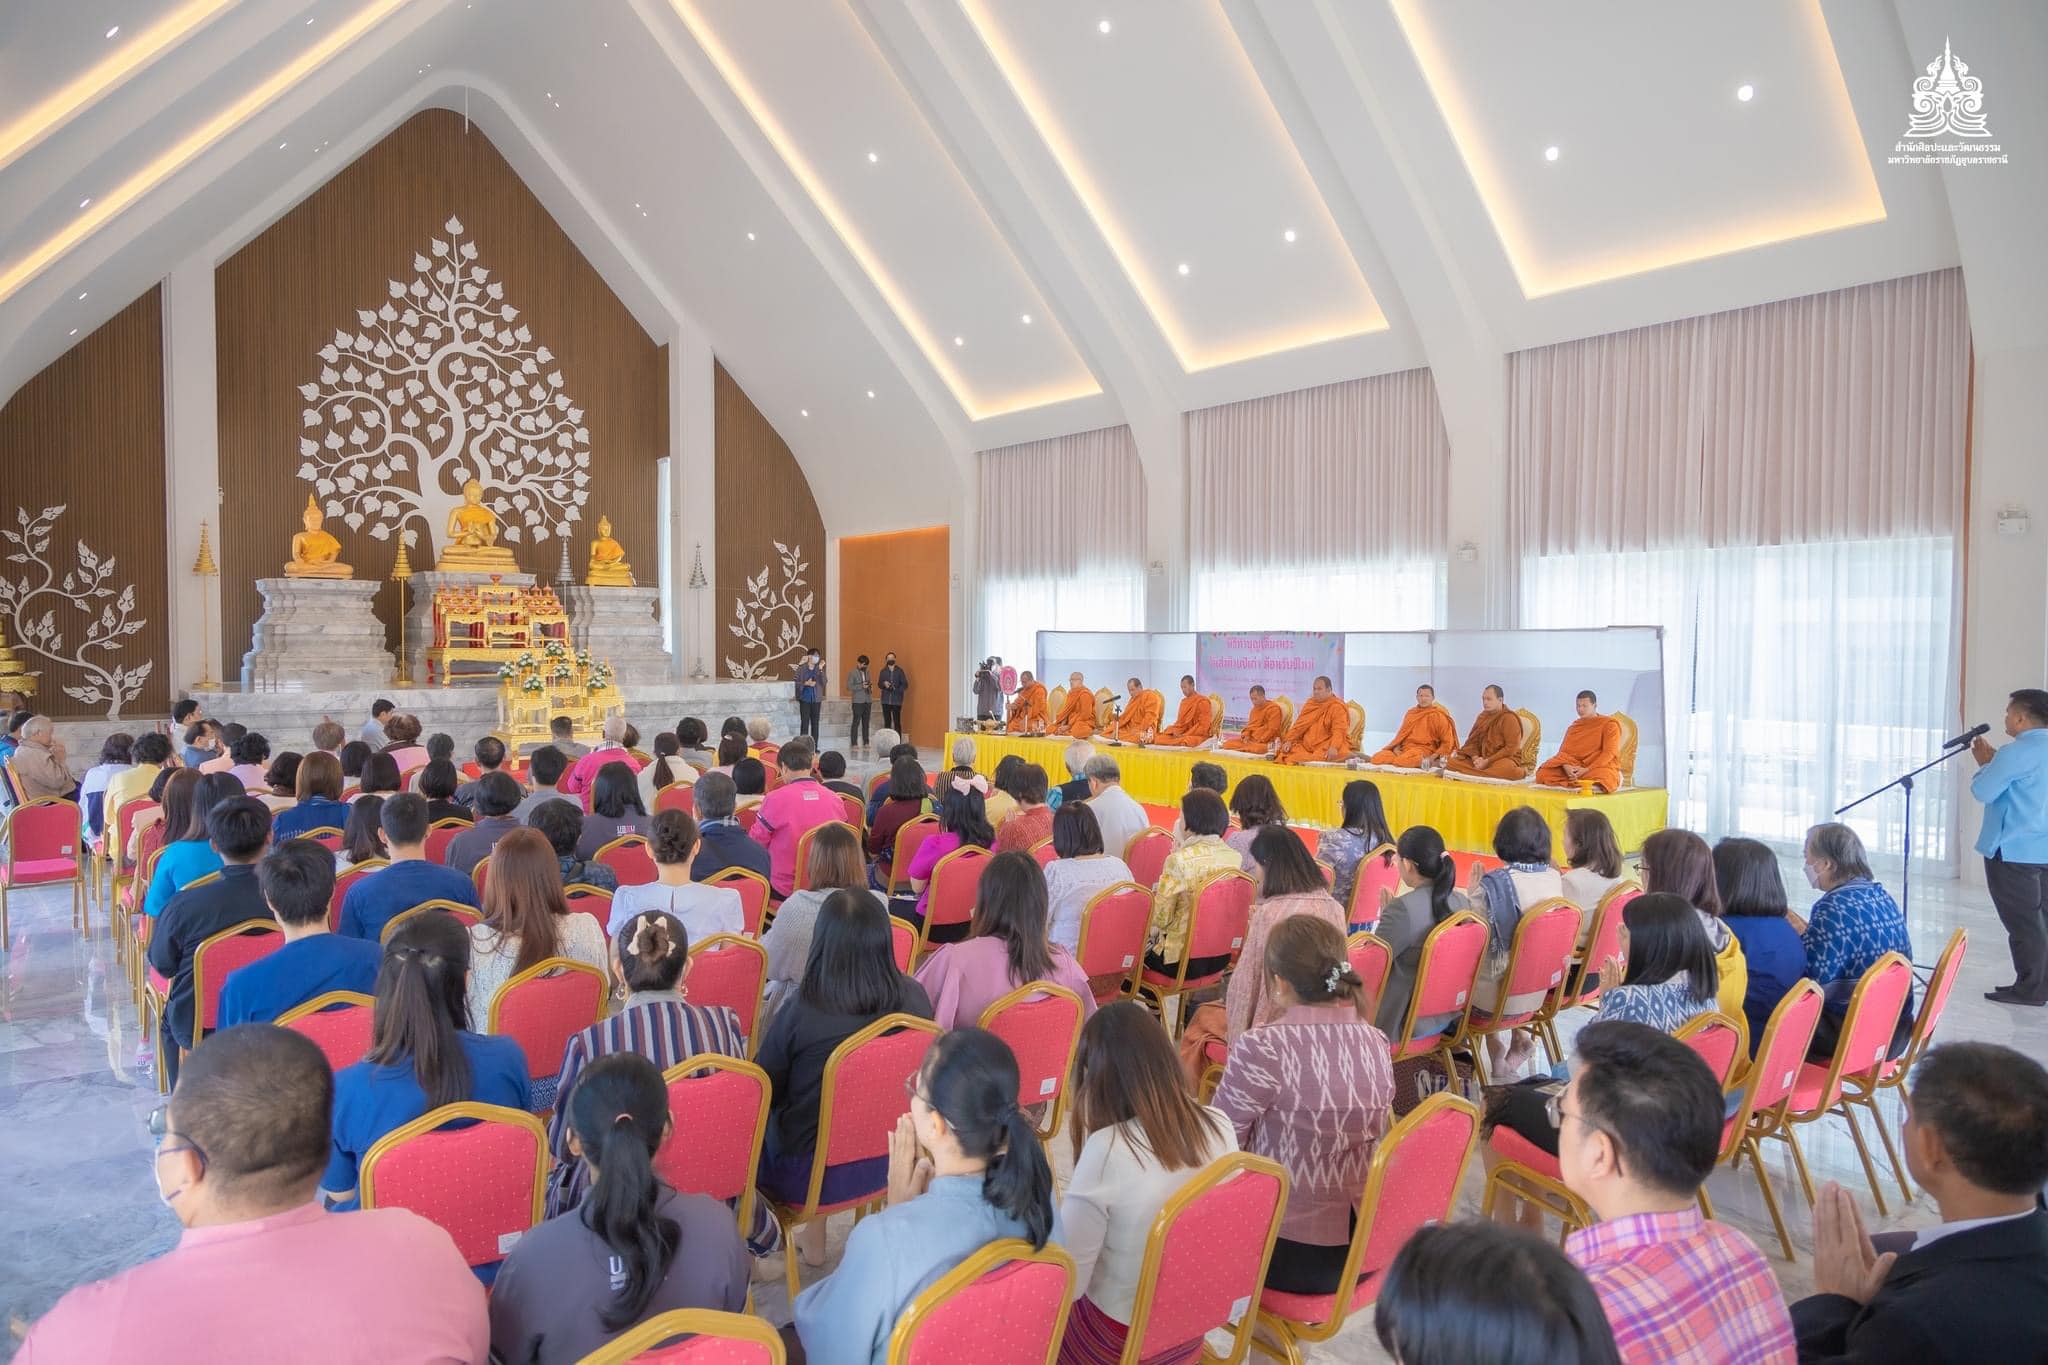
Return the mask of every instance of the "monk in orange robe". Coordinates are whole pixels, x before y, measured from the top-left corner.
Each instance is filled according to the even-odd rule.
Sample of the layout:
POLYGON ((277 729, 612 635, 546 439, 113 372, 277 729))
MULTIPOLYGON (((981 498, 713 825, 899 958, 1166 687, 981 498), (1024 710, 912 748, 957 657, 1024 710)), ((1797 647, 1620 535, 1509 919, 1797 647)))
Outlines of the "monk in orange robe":
POLYGON ((1239 735, 1221 742, 1219 749, 1260 754, 1267 754, 1279 739, 1284 728, 1284 713, 1277 702, 1269 701, 1264 686, 1254 685, 1250 690, 1251 712, 1239 735))
POLYGON ((1482 711, 1469 730, 1464 744, 1438 765, 1448 773, 1518 781, 1528 774, 1519 756, 1524 739, 1520 716, 1505 706, 1504 691, 1497 685, 1488 685, 1482 691, 1482 711))
POLYGON ((1208 742, 1213 718, 1212 704, 1208 698, 1197 693, 1192 675, 1183 675, 1180 681, 1182 697, 1174 723, 1158 733, 1152 742, 1156 744, 1196 748, 1208 742))
POLYGON ((1054 718, 1048 730, 1049 734, 1070 736, 1076 739, 1091 738, 1096 729, 1097 701, 1093 692, 1087 687, 1080 671, 1070 675, 1067 697, 1059 715, 1054 718))
POLYGON ((1596 695, 1590 690, 1578 692, 1576 702, 1578 716, 1566 731, 1556 754, 1537 768, 1536 781, 1539 785, 1573 787, 1590 782, 1601 792, 1614 792, 1621 786, 1619 759, 1623 731, 1619 722, 1598 712, 1596 695))
POLYGON ((1433 687, 1424 684, 1416 689, 1416 705, 1407 712, 1392 742, 1369 759, 1372 764, 1412 768, 1422 768, 1428 760, 1448 757, 1457 748, 1457 738, 1453 724, 1447 712, 1436 703, 1433 687))
POLYGON ((1115 729, 1115 739, 1127 743, 1147 743, 1151 741, 1163 717, 1164 699, 1156 690, 1144 688, 1140 679, 1134 677, 1127 680, 1128 698, 1115 729))
POLYGON ((1046 687, 1028 670, 1022 673, 1019 689, 1007 713, 1006 732, 1012 734, 1042 734, 1050 718, 1046 687))
POLYGON ((1331 680, 1325 675, 1314 679, 1310 698, 1301 708, 1275 756, 1277 761, 1284 764, 1343 761, 1354 753, 1349 736, 1351 716, 1341 699, 1335 696, 1331 680))

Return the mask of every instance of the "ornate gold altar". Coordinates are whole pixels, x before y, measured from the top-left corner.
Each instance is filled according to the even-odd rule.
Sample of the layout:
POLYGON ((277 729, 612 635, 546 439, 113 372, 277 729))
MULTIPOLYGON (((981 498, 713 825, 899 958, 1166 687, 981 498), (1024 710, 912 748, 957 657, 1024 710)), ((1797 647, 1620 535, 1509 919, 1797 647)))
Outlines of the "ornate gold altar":
POLYGON ((593 743, 601 738, 605 718, 624 711, 609 663, 593 661, 587 650, 570 651, 561 641, 550 641, 537 650, 522 651, 499 668, 499 736, 514 753, 526 744, 548 741, 554 716, 569 716, 578 742, 593 743))
POLYGON ((530 651, 556 645, 567 651, 568 615, 551 587, 503 585, 494 574, 490 585, 444 586, 436 590, 432 605, 433 640, 426 652, 428 684, 445 684, 461 680, 486 681, 530 651))

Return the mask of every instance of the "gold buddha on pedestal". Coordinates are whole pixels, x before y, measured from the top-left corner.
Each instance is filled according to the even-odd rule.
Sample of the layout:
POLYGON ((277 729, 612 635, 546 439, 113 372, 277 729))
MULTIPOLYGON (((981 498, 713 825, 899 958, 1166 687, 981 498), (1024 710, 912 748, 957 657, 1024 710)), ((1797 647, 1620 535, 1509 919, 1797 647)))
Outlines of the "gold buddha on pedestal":
POLYGON ((340 542, 323 528, 324 517, 314 496, 309 495, 302 517, 303 530, 291 537, 291 560, 283 567, 286 577, 349 579, 353 576, 352 566, 338 561, 340 542))
POLYGON ((586 581, 587 586, 635 586, 635 581, 620 544, 611 537, 612 525, 607 517, 600 515, 597 525, 597 537, 592 543, 586 581))
POLYGON ((463 486, 464 501, 451 511, 446 530, 448 539, 436 563, 436 571, 501 573, 518 571, 516 562, 510 550, 498 544, 498 517, 482 503, 482 487, 476 479, 469 479, 463 486))

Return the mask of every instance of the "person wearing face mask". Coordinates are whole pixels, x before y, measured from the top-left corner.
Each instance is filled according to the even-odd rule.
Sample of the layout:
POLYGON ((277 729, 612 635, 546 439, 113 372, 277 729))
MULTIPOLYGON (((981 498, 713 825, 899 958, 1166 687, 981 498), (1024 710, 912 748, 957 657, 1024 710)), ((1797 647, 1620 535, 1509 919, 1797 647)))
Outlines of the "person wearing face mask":
POLYGON ((822 657, 815 648, 807 647, 804 655, 796 667, 794 679, 796 699, 799 705, 800 717, 799 735, 816 741, 819 737, 819 722, 826 678, 822 657))
POLYGON ((152 1116, 153 1165, 159 1196, 185 1229, 174 1250, 120 1274, 70 1291, 28 1333, 15 1360, 30 1364, 175 1358, 234 1365, 312 1358, 369 1362, 486 1360, 490 1336, 484 1291, 445 1230, 412 1212, 387 1208, 330 1217, 313 1199, 328 1153, 334 1081, 320 1048, 300 1034, 267 1024, 248 1024, 215 1033, 190 1054, 169 1105, 152 1116))
POLYGON ((885 655, 883 667, 877 678, 877 688, 880 694, 884 728, 894 730, 907 740, 902 721, 902 713, 908 686, 907 674, 899 664, 895 653, 891 652, 885 655))

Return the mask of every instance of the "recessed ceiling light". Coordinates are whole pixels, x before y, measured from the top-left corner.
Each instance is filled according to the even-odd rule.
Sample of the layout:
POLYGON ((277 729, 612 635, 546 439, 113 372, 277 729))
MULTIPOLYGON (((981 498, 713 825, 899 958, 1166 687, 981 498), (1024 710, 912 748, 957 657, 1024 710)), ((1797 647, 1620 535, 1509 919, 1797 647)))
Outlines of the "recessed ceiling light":
POLYGON ((1023 325, 1031 325, 1033 320, 1031 314, 1027 313, 1021 315, 1021 321, 1023 325))
POLYGON ((959 335, 953 336, 953 344, 957 347, 964 347, 964 337, 959 335))
POLYGON ((1112 25, 1110 19, 1104 18, 1098 22, 1098 32, 1105 35, 1111 33, 1112 25))
POLYGON ((120 31, 120 25, 116 24, 108 29, 104 35, 106 39, 111 39, 117 36, 120 31))
POLYGON ((878 153, 872 150, 867 153, 867 160, 872 164, 878 163, 879 159, 878 153))
POLYGON ((1190 275, 1190 265, 1186 262, 1182 262, 1177 265, 1177 273, 1184 277, 1190 275))
POLYGON ((1739 101, 1748 102, 1752 100, 1756 91, 1752 84, 1744 83, 1737 88, 1736 96, 1739 101))
POLYGON ((602 48, 608 49, 610 44, 606 41, 601 44, 602 48))
POLYGON ((278 145, 278 149, 282 150, 286 149, 288 145, 288 141, 281 141, 278 145))
POLYGON ((78 206, 80 210, 87 208, 92 201, 91 197, 86 197, 80 201, 78 206))
POLYGON ((1284 241, 1291 244, 1297 240, 1297 235, 1296 230, 1289 228, 1284 231, 1283 236, 1284 241))
POLYGON ((1555 162, 1559 159, 1560 153, 1560 149, 1556 145, 1552 145, 1545 148, 1544 153, 1544 157, 1546 161, 1555 162))
POLYGON ((79 329, 75 327, 70 329, 69 335, 75 337, 78 333, 79 329))
POLYGON ((870 389, 866 391, 866 396, 870 399, 874 399, 876 395, 874 390, 870 389))
POLYGON ((746 236, 747 240, 751 242, 756 240, 756 233, 752 231, 747 231, 746 236))
POLYGON ((306 26, 311 26, 314 22, 314 17, 309 17, 304 21, 306 26))
POLYGON ((89 291, 81 291, 77 297, 79 301, 85 300, 88 296, 89 291))
POLYGON ((800 416, 806 418, 810 415, 807 408, 800 408, 800 416))

